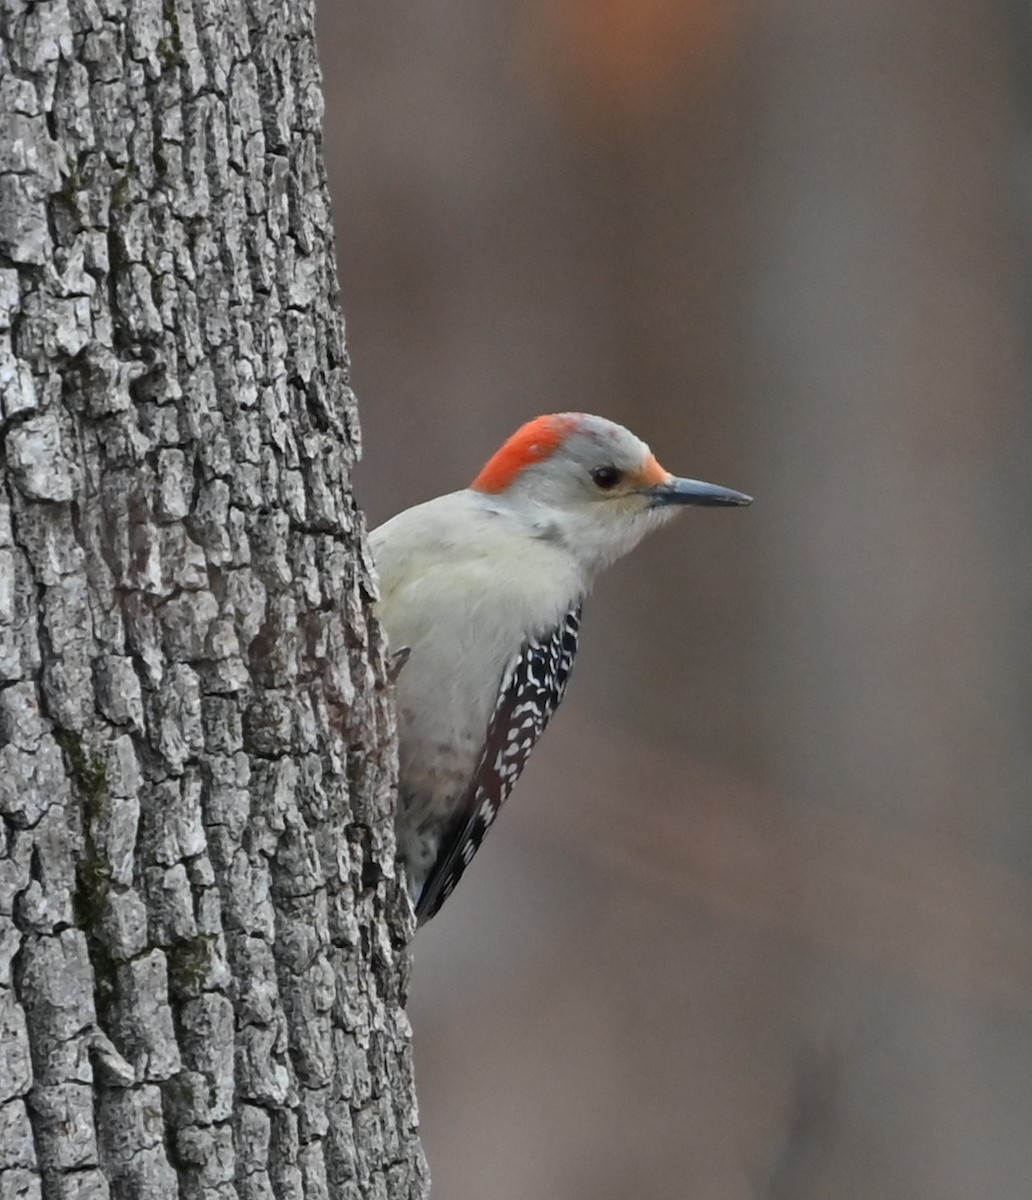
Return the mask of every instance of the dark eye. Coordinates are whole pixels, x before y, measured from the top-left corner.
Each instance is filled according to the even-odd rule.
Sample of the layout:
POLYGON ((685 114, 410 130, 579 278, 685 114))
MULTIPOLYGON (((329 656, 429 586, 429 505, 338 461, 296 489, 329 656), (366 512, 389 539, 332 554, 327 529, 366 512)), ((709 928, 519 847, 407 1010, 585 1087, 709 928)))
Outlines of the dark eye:
POLYGON ((623 472, 612 466, 595 467, 590 473, 593 481, 601 490, 610 490, 617 486, 623 478, 623 472))

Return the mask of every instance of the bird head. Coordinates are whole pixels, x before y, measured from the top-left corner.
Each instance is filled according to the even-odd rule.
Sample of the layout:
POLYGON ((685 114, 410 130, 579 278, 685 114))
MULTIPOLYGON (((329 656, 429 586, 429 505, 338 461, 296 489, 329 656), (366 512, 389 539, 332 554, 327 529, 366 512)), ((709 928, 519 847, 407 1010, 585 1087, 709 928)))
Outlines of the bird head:
POLYGON ((527 423, 508 439, 471 484, 472 490, 493 498, 501 509, 519 516, 540 537, 564 543, 591 574, 628 553, 645 535, 687 505, 734 506, 751 504, 751 497, 737 491, 695 480, 676 477, 660 465, 648 446, 626 428, 601 417, 581 413, 547 414, 527 423))

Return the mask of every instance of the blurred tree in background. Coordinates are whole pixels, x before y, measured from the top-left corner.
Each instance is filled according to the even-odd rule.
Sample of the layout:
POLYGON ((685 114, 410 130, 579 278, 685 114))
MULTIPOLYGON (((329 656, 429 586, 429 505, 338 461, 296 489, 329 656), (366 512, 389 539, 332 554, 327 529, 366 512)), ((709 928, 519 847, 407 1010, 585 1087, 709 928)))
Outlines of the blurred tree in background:
POLYGON ((1028 298, 1030 14, 1003 0, 735 0, 568 0, 420 5, 323 5, 328 152, 366 449, 358 490, 372 520, 467 480, 514 425, 540 410, 593 409, 634 426, 672 469, 742 487, 758 499, 742 521, 693 512, 608 577, 590 606, 570 696, 458 897, 419 940, 413 1005, 425 1140, 441 1195, 506 1200, 904 1197, 937 1200, 1023 1196, 1032 1177, 1032 753, 1028 298))

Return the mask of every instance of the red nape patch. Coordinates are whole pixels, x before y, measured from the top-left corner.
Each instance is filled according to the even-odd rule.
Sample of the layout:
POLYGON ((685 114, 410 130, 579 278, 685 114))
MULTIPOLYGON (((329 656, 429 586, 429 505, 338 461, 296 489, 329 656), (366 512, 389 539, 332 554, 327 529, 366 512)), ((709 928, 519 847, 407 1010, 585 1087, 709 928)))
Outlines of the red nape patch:
POLYGON ((525 424, 510 437, 488 462, 470 486, 475 490, 490 493, 504 492, 527 466, 547 459, 580 423, 580 414, 550 414, 541 416, 525 424))

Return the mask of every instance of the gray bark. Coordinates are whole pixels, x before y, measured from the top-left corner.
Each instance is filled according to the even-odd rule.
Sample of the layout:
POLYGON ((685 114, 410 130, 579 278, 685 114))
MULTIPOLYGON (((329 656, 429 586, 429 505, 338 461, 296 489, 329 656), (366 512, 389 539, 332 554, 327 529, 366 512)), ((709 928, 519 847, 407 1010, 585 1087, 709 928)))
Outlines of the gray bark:
POLYGON ((309 0, 0 0, 0 1197, 417 1197, 427 1192, 418 1140, 404 995, 409 916, 393 872, 393 725, 385 688, 384 644, 368 612, 374 586, 349 479, 359 439, 340 318, 320 142, 321 97, 309 0))

